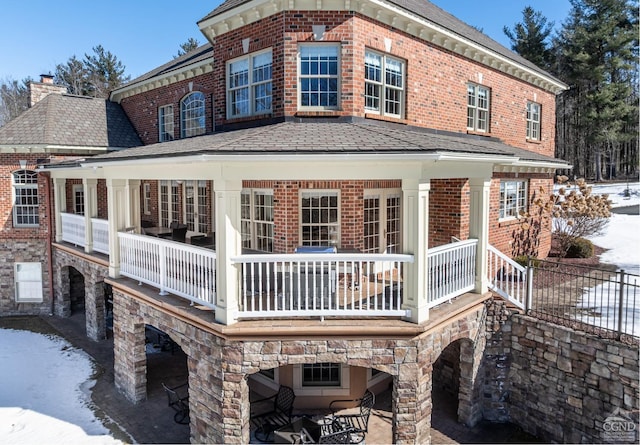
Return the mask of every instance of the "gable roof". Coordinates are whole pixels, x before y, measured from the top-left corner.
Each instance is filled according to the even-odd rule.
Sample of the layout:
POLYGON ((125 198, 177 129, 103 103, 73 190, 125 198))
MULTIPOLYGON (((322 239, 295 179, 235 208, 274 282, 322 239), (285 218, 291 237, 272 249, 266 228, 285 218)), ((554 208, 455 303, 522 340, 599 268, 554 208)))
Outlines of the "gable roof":
POLYGON ((494 138, 456 134, 418 128, 355 119, 348 122, 296 122, 288 121, 263 126, 216 133, 144 146, 97 156, 87 159, 82 164, 128 161, 155 158, 177 158, 204 155, 218 156, 243 155, 325 155, 328 159, 332 155, 385 155, 404 156, 433 154, 490 157, 504 157, 506 161, 526 162, 559 168, 567 166, 564 161, 510 146, 494 138))
POLYGON ((54 151, 77 150, 102 151, 134 147, 141 145, 140 139, 120 105, 103 99, 63 94, 50 94, 0 129, 0 148, 26 146, 31 148, 36 147, 54 151))

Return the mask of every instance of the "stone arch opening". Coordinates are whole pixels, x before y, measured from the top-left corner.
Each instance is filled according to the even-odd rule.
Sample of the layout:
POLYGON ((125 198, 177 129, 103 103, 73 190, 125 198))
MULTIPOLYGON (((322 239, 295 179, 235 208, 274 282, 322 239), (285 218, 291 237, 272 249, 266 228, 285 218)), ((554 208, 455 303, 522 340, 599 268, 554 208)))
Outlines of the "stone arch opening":
POLYGON ((188 384, 189 378, 189 373, 187 355, 180 346, 169 334, 155 326, 149 324, 145 324, 145 345, 146 367, 147 395, 150 399, 157 392, 164 394, 163 383, 169 387, 176 387, 182 385, 188 384))
POLYGON ((462 368, 461 354, 465 340, 457 340, 448 345, 441 353, 433 365, 432 376, 432 401, 433 405, 432 422, 433 427, 437 427, 439 421, 458 421, 458 413, 460 402, 460 392, 462 368))
POLYGON ((72 266, 67 267, 69 290, 69 304, 70 314, 73 315, 85 312, 86 304, 86 299, 85 278, 83 274, 72 266))

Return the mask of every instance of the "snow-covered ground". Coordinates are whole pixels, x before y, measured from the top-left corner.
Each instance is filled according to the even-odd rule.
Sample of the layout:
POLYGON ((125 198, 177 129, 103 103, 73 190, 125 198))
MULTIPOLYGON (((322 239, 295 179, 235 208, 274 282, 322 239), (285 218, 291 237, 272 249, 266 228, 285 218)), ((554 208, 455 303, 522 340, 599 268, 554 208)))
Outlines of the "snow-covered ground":
MULTIPOLYGON (((95 382, 92 378, 93 366, 90 358, 84 352, 74 348, 64 340, 54 336, 0 328, 0 380, 2 384, 0 391, 0 444, 122 444, 112 437, 91 409, 89 391, 95 382)), ((609 250, 601 257, 603 262, 614 264, 630 273, 640 273, 640 216, 614 214, 604 234, 591 238, 594 243, 609 250)), ((608 193, 615 208, 640 204, 640 183, 631 183, 631 194, 628 198, 624 194, 627 184, 593 186, 593 193, 608 193)), ((627 316, 636 318, 636 330, 640 329, 640 308, 627 316)), ((583 300, 585 304, 594 304, 590 300, 588 292, 583 300)))
POLYGON ((120 444, 95 416, 90 407, 90 390, 95 382, 91 377, 94 371, 90 357, 82 351, 74 348, 64 340, 58 337, 25 331, 0 329, 0 427, 0 444, 98 444, 103 445, 120 444))

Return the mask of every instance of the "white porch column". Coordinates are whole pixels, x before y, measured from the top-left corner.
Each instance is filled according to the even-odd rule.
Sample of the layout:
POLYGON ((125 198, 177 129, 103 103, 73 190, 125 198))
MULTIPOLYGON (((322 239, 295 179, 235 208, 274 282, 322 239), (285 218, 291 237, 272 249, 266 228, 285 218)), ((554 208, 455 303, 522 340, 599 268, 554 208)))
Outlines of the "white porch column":
POLYGON ((478 239, 478 243, 476 257, 476 279, 474 292, 478 293, 485 293, 488 289, 488 281, 487 277, 488 269, 488 255, 487 251, 489 243, 489 218, 491 178, 469 178, 470 192, 470 214, 469 237, 478 239))
POLYGON ((83 178, 83 185, 84 206, 85 232, 85 252, 89 253, 93 252, 93 241, 92 218, 97 217, 97 179, 93 179, 83 178))
POLYGON ((62 242, 62 222, 61 213, 66 212, 66 187, 65 189, 66 182, 66 178, 53 178, 54 197, 55 217, 54 225, 55 223, 55 239, 57 243, 62 242))
POLYGON ((107 191, 109 231, 109 276, 113 278, 118 278, 120 274, 120 256, 118 235, 118 231, 126 227, 127 210, 129 201, 128 199, 127 180, 121 179, 106 179, 107 191))
POLYGON ((126 227, 136 227, 136 233, 140 233, 140 221, 141 217, 140 208, 140 194, 141 180, 128 180, 127 187, 128 204, 126 222, 126 227))
POLYGON ((242 181, 238 180, 228 181, 214 180, 215 202, 216 249, 216 321, 228 325, 237 322, 240 274, 237 266, 231 264, 230 257, 241 255, 241 199, 242 181))
POLYGON ((429 199, 430 182, 415 180, 402 180, 403 196, 403 248, 405 252, 414 255, 414 262, 405 264, 404 277, 404 288, 403 292, 404 308, 411 310, 410 320, 415 323, 421 323, 428 320, 429 312, 427 308, 429 283, 427 253, 428 255, 429 199))

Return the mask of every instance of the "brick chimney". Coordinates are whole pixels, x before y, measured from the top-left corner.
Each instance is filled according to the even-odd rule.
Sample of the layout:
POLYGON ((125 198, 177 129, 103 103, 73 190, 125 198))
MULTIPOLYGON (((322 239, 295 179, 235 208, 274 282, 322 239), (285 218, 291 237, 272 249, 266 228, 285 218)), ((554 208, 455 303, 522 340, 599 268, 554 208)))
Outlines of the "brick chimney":
POLYGON ((29 82, 29 98, 30 102, 28 106, 32 107, 36 103, 43 99, 50 94, 63 94, 67 93, 67 88, 53 83, 54 76, 50 74, 42 74, 41 76, 40 82, 29 82))

